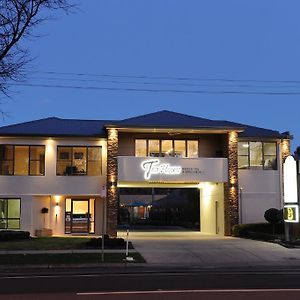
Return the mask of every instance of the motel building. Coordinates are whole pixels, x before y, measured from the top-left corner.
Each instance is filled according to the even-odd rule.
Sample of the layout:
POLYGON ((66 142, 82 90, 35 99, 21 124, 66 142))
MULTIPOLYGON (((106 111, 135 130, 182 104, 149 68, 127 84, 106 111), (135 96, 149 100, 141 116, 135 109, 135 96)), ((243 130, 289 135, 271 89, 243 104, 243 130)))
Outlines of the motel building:
POLYGON ((195 230, 211 234, 230 235, 234 224, 264 222, 264 212, 270 208, 282 208, 282 165, 284 160, 290 153, 290 134, 227 121, 211 120, 169 111, 160 111, 123 120, 86 120, 64 119, 54 117, 18 124, 0 127, 0 229, 25 230, 34 235, 43 233, 62 236, 81 235, 100 235, 104 232, 116 237, 118 224, 129 224, 188 225, 195 230))

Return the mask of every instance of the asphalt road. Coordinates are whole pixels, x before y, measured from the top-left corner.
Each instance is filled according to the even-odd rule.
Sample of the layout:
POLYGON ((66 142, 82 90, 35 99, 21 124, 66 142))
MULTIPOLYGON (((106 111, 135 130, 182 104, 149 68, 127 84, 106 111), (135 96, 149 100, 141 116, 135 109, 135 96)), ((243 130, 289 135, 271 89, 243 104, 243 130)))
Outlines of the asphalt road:
POLYGON ((267 297, 273 300, 285 297, 292 299, 300 299, 300 270, 248 270, 244 271, 224 270, 219 271, 201 270, 183 270, 175 272, 160 271, 150 272, 137 272, 133 270, 115 273, 98 270, 86 270, 81 274, 64 270, 60 275, 54 270, 42 274, 36 272, 23 274, 1 274, 0 279, 0 299, 42 299, 80 299, 84 300, 97 299, 109 300, 113 299, 124 300, 129 299, 133 300, 138 299, 168 299, 172 300, 179 299, 226 299, 263 299, 267 297))

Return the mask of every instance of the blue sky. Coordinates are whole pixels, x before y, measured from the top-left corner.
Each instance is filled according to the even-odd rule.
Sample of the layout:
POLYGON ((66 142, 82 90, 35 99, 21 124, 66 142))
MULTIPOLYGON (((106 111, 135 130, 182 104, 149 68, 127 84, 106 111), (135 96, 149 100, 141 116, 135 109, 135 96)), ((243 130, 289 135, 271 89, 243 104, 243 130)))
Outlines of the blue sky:
POLYGON ((96 0, 84 0, 80 5, 81 11, 72 15, 59 14, 57 19, 48 22, 39 27, 38 34, 48 34, 37 40, 24 43, 37 58, 32 64, 28 84, 87 86, 122 88, 194 90, 201 91, 206 90, 211 93, 164 92, 126 91, 122 90, 113 91, 101 90, 34 87, 14 87, 18 92, 11 100, 5 101, 1 108, 11 115, 1 124, 9 124, 52 116, 68 118, 97 119, 120 119, 159 110, 166 109, 213 119, 224 119, 283 131, 290 130, 295 137, 294 146, 300 145, 300 125, 299 121, 300 95, 266 95, 259 92, 300 92, 300 5, 300 1, 253 0, 249 1, 231 0, 180 0, 112 0, 108 1, 96 0), (194 86, 181 85, 183 81, 171 79, 162 79, 61 75, 38 73, 48 71, 67 73, 105 74, 126 76, 175 77, 210 79, 216 78, 259 81, 234 82, 193 80, 183 82, 194 86), (212 91, 255 91, 259 94, 211 94, 212 91), (260 82, 265 81, 299 81, 295 82, 260 82), (256 87, 243 87, 239 85, 253 85, 256 87), (106 81, 120 81, 115 83, 106 81))

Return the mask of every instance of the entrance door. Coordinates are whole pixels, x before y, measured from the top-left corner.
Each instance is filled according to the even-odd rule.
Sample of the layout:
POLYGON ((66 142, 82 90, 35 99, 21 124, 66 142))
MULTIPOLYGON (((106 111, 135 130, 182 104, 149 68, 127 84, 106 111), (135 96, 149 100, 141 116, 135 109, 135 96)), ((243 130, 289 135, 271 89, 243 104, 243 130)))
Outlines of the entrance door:
POLYGON ((90 217, 89 208, 89 201, 87 200, 73 200, 72 198, 72 233, 89 233, 89 221, 90 217))
POLYGON ((66 212, 65 229, 65 233, 83 234, 94 233, 94 199, 66 199, 66 212))

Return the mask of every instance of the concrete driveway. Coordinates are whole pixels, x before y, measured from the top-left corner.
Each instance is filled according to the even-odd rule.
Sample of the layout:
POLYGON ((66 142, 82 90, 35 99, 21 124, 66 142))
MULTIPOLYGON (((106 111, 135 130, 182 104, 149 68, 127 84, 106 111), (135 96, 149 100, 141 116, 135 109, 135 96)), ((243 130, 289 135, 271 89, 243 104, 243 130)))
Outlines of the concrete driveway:
MULTIPOLYGON (((276 244, 244 239, 205 234, 198 232, 184 230, 180 228, 170 229, 162 229, 155 230, 153 229, 143 230, 136 230, 130 231, 129 239, 133 244, 136 250, 140 252, 146 260, 149 266, 176 267, 186 267, 195 268, 202 267, 206 268, 223 267, 245 267, 272 266, 277 267, 288 266, 296 266, 300 267, 300 249, 288 249, 276 244)), ((125 237, 125 231, 121 231, 117 234, 121 237, 125 237)))

